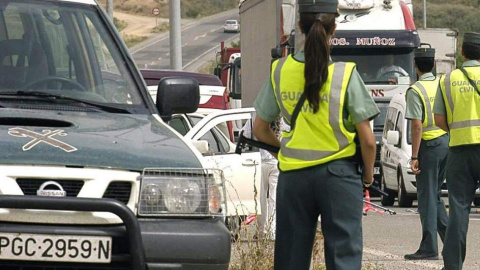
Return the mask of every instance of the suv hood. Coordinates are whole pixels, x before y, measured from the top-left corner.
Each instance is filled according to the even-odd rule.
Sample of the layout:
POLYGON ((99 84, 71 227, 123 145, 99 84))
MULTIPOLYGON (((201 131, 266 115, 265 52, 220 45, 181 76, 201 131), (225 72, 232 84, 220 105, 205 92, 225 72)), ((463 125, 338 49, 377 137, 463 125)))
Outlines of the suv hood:
POLYGON ((201 167, 201 163, 184 141, 157 119, 151 115, 74 112, 42 111, 30 111, 10 109, 2 109, 2 114, 0 118, 0 138, 2 145, 2 151, 0 158, 0 164, 31 165, 53 165, 83 167, 112 168, 126 170, 141 171, 147 167, 181 167, 196 168, 201 167))

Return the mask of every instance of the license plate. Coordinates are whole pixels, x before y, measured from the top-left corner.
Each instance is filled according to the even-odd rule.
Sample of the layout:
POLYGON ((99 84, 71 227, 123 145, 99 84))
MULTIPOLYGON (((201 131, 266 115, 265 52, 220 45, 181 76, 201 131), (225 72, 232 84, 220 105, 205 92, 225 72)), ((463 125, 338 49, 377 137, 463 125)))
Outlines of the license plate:
POLYGON ((53 235, 43 234, 4 233, 0 233, 0 260, 16 260, 39 261, 74 262, 91 263, 111 263, 112 237, 82 236, 53 235))
POLYGON ((374 167, 374 174, 376 175, 380 174, 380 167, 374 167))

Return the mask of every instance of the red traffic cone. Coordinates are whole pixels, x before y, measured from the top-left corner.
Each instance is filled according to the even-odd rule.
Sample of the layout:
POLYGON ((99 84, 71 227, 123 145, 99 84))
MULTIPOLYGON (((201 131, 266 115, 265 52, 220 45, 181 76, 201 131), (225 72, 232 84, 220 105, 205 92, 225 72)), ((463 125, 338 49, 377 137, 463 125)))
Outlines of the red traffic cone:
POLYGON ((365 195, 363 211, 363 215, 368 215, 366 214, 370 211, 373 211, 382 214, 384 214, 384 212, 380 210, 379 210, 371 205, 370 202, 371 201, 370 198, 369 191, 367 188, 365 191, 365 195))

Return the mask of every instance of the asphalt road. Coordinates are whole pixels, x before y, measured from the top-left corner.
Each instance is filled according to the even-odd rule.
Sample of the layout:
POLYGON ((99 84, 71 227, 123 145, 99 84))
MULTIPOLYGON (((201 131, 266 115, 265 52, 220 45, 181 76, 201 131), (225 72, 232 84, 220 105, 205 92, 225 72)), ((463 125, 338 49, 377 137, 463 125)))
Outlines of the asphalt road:
MULTIPOLYGON (((407 208, 399 208, 396 201, 395 206, 388 208, 396 212, 396 215, 384 214, 369 212, 363 218, 363 234, 364 244, 363 261, 364 269, 385 270, 420 270, 441 269, 444 264, 440 253, 439 260, 407 261, 402 257, 406 254, 413 253, 418 249, 421 238, 421 225, 415 202, 413 207, 407 208)), ((472 208, 467 239, 467 252, 463 270, 480 270, 480 257, 478 253, 480 249, 480 208, 472 208)), ((241 248, 237 245, 242 245, 246 248, 250 247, 246 239, 246 235, 244 235, 241 242, 234 243, 232 247, 232 263, 239 262, 238 258, 241 248)), ((245 228, 249 236, 253 235, 255 230, 254 226, 250 225, 245 228)), ((439 252, 441 253, 443 245, 439 237, 439 252)), ((380 205, 380 201, 375 198, 372 202, 380 205)), ((446 202, 448 198, 443 198, 446 202)))
MULTIPOLYGON (((404 254, 414 253, 418 248, 421 238, 421 227, 419 215, 410 210, 417 211, 416 205, 410 208, 404 208, 394 207, 388 208, 397 212, 397 215, 381 214, 370 212, 363 218, 364 238, 364 261, 376 266, 380 269, 402 270, 406 269, 411 270, 417 270, 440 269, 443 267, 443 262, 440 254, 439 259, 435 261, 407 261, 403 259, 404 254)), ((467 239, 467 254, 463 270, 480 270, 480 258, 477 253, 480 249, 480 213, 477 213, 477 209, 473 209, 470 218, 469 229, 467 239)), ((438 238, 440 253, 443 247, 442 241, 438 238)), ((380 204, 379 200, 373 202, 380 204)))
MULTIPOLYGON (((198 67, 205 61, 207 56, 209 60, 215 57, 215 50, 219 51, 220 41, 226 41, 227 46, 231 40, 238 39, 239 34, 235 33, 223 33, 223 26, 226 19, 239 19, 238 9, 229 11, 186 24, 182 26, 182 65, 184 70, 191 70, 193 66, 198 67)), ((141 69, 170 69, 170 54, 169 43, 170 41, 168 33, 153 38, 134 47, 130 51, 137 65, 141 69)))

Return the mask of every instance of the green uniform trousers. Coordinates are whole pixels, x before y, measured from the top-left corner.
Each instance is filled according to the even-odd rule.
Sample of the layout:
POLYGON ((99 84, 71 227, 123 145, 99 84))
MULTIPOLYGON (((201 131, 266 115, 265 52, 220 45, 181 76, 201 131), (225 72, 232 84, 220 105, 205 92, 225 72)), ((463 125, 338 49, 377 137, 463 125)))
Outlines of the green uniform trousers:
POLYGON ((445 178, 445 168, 447 160, 449 137, 447 134, 432 140, 422 140, 421 142, 418 156, 421 173, 416 176, 416 181, 418 204, 418 209, 422 226, 422 238, 418 252, 426 254, 433 254, 438 255, 437 231, 442 241, 444 241, 447 225, 448 217, 444 203, 441 197, 441 186, 445 178))
POLYGON ((449 194, 449 205, 450 213, 446 236, 442 253, 446 270, 461 270, 465 259, 466 251, 466 237, 468 228, 470 211, 480 177, 480 145, 466 145, 462 146, 452 147, 449 151, 446 170, 447 187, 449 194))
POLYGON ((277 196, 276 219, 277 223, 274 259, 274 270, 309 270, 319 214, 321 216, 321 226, 325 243, 325 258, 327 269, 332 270, 361 270, 363 244, 362 233, 362 211, 363 203, 362 180, 355 163, 345 160, 336 160, 328 163, 294 171, 280 172, 277 189, 277 196))

